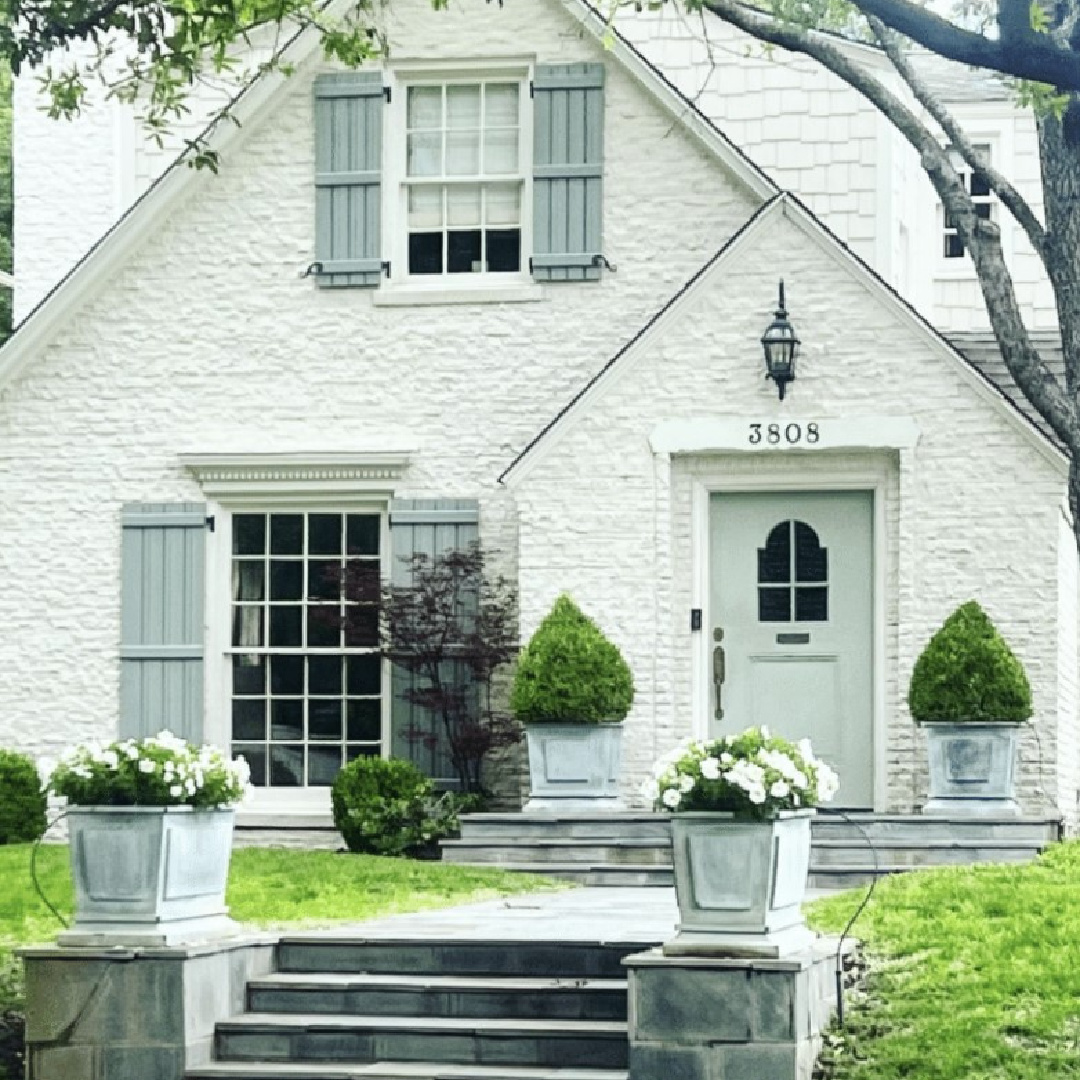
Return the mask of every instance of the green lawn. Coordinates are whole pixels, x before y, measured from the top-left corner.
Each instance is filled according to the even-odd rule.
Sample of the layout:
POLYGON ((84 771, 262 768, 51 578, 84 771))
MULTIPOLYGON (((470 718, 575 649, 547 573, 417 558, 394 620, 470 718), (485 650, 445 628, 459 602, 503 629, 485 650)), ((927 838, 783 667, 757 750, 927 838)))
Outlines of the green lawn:
MULTIPOLYGON (((239 921, 265 927, 283 925, 315 925, 366 919, 379 915, 453 905, 541 889, 566 887, 553 879, 448 864, 319 851, 248 848, 234 852, 227 899, 232 915, 239 921)), ((62 928, 34 892, 29 873, 30 845, 0 846, 0 989, 0 1012, 21 1000, 21 984, 12 949, 21 944, 50 940, 62 928)), ((73 910, 67 846, 47 845, 38 850, 38 877, 44 892, 65 917, 73 910)))
MULTIPOLYGON (((864 941, 873 961, 866 999, 851 1006, 831 1077, 844 1080, 1047 1080, 1080 1076, 1080 842, 1057 845, 1032 865, 948 869, 894 877, 882 883, 852 932, 864 941)), ((847 893, 814 905, 811 922, 819 929, 839 932, 863 894, 847 893)))

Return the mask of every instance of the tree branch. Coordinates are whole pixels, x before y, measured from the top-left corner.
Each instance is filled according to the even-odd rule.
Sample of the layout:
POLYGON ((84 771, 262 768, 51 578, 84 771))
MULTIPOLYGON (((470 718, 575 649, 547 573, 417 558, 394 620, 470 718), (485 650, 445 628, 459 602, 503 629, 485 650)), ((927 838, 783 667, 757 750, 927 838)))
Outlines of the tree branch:
POLYGON ((916 99, 939 125, 951 144, 970 167, 984 176, 990 187, 1024 230, 1045 267, 1045 230, 1029 205, 1007 178, 997 170, 976 151, 970 140, 941 101, 931 93, 907 60, 896 34, 883 25, 875 16, 867 21, 889 59, 916 99))
POLYGON ((1034 347, 1025 326, 1001 248, 999 227, 977 216, 972 200, 936 137, 902 101, 868 71, 854 62, 825 36, 781 20, 733 0, 704 0, 705 6, 719 18, 758 39, 813 58, 869 100, 889 120, 919 153, 921 163, 956 227, 975 264, 990 322, 1007 368, 1026 397, 1072 453, 1080 453, 1080 429, 1076 407, 1034 347))
POLYGON ((963 29, 925 8, 905 0, 852 0, 853 5, 868 17, 877 17, 887 26, 945 58, 966 64, 990 69, 1019 78, 1051 84, 1063 90, 1080 91, 1080 54, 1058 44, 1051 35, 1029 32, 1017 34, 1008 15, 1005 26, 1009 31, 996 40, 963 29))

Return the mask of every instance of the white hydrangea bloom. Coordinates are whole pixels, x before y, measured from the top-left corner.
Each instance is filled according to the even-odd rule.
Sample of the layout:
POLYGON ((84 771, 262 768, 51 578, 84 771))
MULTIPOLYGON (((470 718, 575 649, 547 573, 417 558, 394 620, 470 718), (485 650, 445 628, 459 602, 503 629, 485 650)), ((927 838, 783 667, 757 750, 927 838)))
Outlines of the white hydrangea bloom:
POLYGON ((179 798, 183 794, 183 790, 182 786, 178 784, 174 784, 169 789, 170 797, 179 798))
POLYGON ((650 777, 643 782, 640 789, 642 796, 650 802, 655 802, 660 793, 659 784, 655 778, 650 777))
POLYGON ((672 787, 664 791, 662 798, 663 804, 671 809, 677 808, 682 798, 681 793, 672 787))
POLYGON ((763 786, 755 785, 749 788, 747 794, 749 799, 752 803, 760 805, 766 801, 766 792, 763 786))
POLYGON ((156 768, 155 762, 151 759, 143 758, 138 763, 138 767, 139 771, 145 774, 150 774, 155 772, 156 768))
POLYGON ((681 774, 678 782, 680 791, 685 794, 693 790, 695 785, 695 781, 693 777, 687 774, 681 774))
POLYGON ((701 763, 700 770, 703 777, 708 780, 717 780, 720 775, 720 762, 714 757, 706 757, 701 763))
POLYGON ((769 787, 769 795, 774 798, 782 799, 789 795, 791 789, 786 781, 782 780, 777 780, 769 787))
POLYGON ((734 756, 729 752, 725 751, 720 754, 720 759, 721 764, 729 765, 734 762, 734 756))

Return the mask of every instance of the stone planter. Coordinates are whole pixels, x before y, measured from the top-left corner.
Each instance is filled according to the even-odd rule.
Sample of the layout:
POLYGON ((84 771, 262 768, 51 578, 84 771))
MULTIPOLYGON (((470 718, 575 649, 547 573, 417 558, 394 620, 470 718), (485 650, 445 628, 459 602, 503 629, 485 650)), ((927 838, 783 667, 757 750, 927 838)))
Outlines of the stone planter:
POLYGON ((784 812, 766 821, 741 820, 726 813, 685 813, 672 815, 673 862, 680 921, 675 938, 663 944, 666 955, 698 955, 716 957, 778 957, 806 950, 816 937, 805 925, 801 906, 805 895, 810 859, 812 810, 784 812))
POLYGON ((927 722, 922 725, 927 735, 929 771, 929 800, 923 808, 923 813, 980 817, 1019 816, 1020 809, 1015 799, 1015 771, 1020 725, 1015 723, 927 722))
POLYGON ((621 757, 622 724, 543 723, 526 725, 531 791, 524 809, 528 811, 610 811, 624 808, 618 794, 621 757))
POLYGON ((233 810, 196 810, 186 807, 74 807, 69 811, 70 849, 76 901, 76 915, 74 925, 59 937, 60 945, 171 945, 215 938, 234 933, 238 927, 228 916, 224 900, 232 843, 234 814, 233 810))

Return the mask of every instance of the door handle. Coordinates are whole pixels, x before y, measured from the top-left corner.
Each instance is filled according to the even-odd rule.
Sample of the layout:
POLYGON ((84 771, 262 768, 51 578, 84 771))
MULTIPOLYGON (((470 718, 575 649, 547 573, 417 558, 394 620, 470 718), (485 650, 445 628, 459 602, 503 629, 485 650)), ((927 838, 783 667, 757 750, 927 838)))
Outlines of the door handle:
POLYGON ((713 636, 715 644, 713 652, 713 678, 716 702, 715 715, 717 720, 723 719, 722 694, 722 689, 726 676, 726 656, 724 647, 721 643, 725 634, 721 627, 716 627, 713 632, 713 636))

